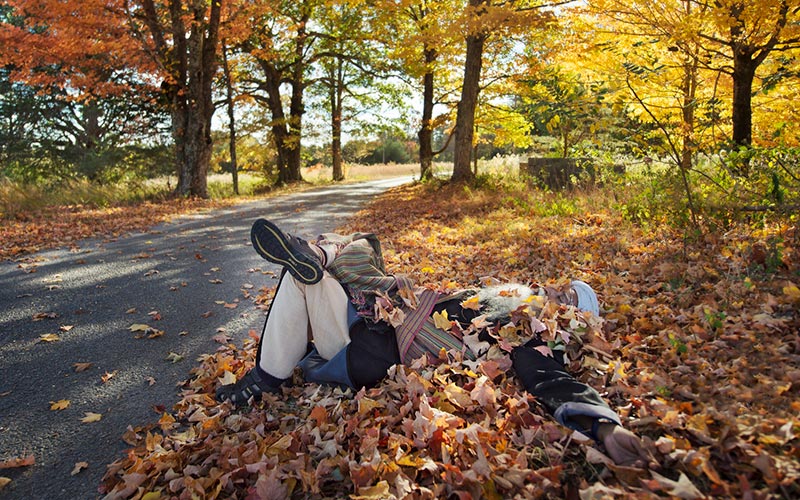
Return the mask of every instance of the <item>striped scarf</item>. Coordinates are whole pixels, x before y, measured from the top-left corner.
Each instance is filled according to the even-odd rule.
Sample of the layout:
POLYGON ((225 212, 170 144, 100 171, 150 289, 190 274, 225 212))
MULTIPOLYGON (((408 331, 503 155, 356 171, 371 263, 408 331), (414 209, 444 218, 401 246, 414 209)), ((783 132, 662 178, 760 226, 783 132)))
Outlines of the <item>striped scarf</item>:
POLYGON ((455 297, 451 295, 443 295, 431 290, 423 289, 416 289, 407 277, 400 275, 386 275, 379 242, 375 234, 365 233, 356 233, 346 236, 331 234, 323 234, 321 243, 333 243, 340 249, 333 261, 328 263, 327 270, 342 284, 347 288, 352 302, 359 314, 375 320, 374 310, 376 294, 384 294, 392 298, 392 302, 403 311, 402 322, 395 328, 399 352, 403 363, 407 363, 429 353, 437 357, 441 349, 464 351, 465 356, 474 359, 474 355, 464 344, 461 339, 449 331, 444 331, 436 326, 431 316, 436 304, 455 297), (404 301, 402 297, 412 297, 412 293, 416 300, 404 301))

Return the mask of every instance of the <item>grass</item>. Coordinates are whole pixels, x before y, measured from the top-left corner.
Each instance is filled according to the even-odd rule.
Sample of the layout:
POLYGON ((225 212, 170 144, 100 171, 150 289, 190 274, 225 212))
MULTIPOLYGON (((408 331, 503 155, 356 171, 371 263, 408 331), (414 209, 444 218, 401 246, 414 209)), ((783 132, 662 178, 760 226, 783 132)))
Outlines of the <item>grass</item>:
MULTIPOLYGON (((81 207, 102 208, 139 203, 145 201, 160 201, 168 198, 177 183, 176 177, 162 177, 143 181, 103 185, 85 181, 69 181, 56 186, 19 183, 0 178, 0 219, 28 217, 40 211, 57 207, 81 207)), ((240 172, 238 178, 240 195, 234 195, 231 174, 214 173, 208 176, 208 191, 210 199, 251 198, 261 196, 267 191, 280 192, 298 189, 294 186, 273 191, 270 181, 258 173, 240 172)), ((357 182, 402 176, 415 175, 419 178, 419 166, 414 164, 402 165, 391 164, 387 165, 347 165, 345 182, 357 182)), ((332 183, 331 168, 303 168, 301 174, 309 187, 332 183)), ((445 170, 440 166, 439 171, 445 170)))

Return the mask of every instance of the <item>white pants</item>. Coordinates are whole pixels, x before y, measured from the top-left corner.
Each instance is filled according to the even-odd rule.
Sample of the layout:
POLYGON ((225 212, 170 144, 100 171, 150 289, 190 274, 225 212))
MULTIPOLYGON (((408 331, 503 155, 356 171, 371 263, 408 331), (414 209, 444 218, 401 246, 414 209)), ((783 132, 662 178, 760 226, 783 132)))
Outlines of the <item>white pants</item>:
POLYGON ((284 273, 272 302, 262 334, 258 366, 272 376, 282 379, 290 377, 295 367, 305 354, 309 340, 313 340, 316 349, 323 358, 330 359, 350 343, 347 315, 347 297, 340 283, 325 271, 321 280, 313 285, 306 285, 296 280, 288 273, 284 273))

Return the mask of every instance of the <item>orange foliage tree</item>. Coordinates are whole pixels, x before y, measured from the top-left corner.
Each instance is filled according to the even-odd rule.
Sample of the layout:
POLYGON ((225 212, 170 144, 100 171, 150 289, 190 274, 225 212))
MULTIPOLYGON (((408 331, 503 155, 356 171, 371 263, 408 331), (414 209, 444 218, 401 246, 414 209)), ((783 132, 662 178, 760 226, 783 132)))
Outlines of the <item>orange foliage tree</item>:
POLYGON ((55 0, 9 0, 16 22, 0 24, 0 44, 4 45, 2 65, 11 68, 10 78, 43 88, 61 88, 71 99, 89 102, 100 97, 121 94, 133 84, 159 86, 171 113, 178 177, 177 192, 182 195, 207 196, 206 179, 211 151, 210 123, 213 112, 211 84, 217 69, 217 35, 221 17, 221 0, 207 2, 171 0, 166 3, 156 3, 151 0, 88 0, 81 2, 63 2, 55 0))

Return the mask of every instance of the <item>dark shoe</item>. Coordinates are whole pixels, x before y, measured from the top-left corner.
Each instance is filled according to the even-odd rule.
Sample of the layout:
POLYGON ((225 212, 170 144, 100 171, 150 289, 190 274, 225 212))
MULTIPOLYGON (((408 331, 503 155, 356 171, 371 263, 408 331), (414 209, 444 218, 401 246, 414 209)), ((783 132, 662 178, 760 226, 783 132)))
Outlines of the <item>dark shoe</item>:
POLYGON ((321 280, 323 273, 323 269, 320 259, 305 240, 284 233, 272 223, 264 219, 257 219, 253 225, 251 231, 252 244, 259 255, 268 261, 284 266, 292 276, 299 281, 306 284, 314 284, 321 280))
POLYGON ((279 387, 271 385, 258 373, 258 369, 254 367, 241 378, 240 380, 233 384, 225 385, 217 389, 215 396, 217 401, 221 403, 229 401, 235 406, 242 406, 249 403, 250 398, 254 398, 256 402, 261 400, 261 395, 266 392, 278 394, 280 391, 279 387))

